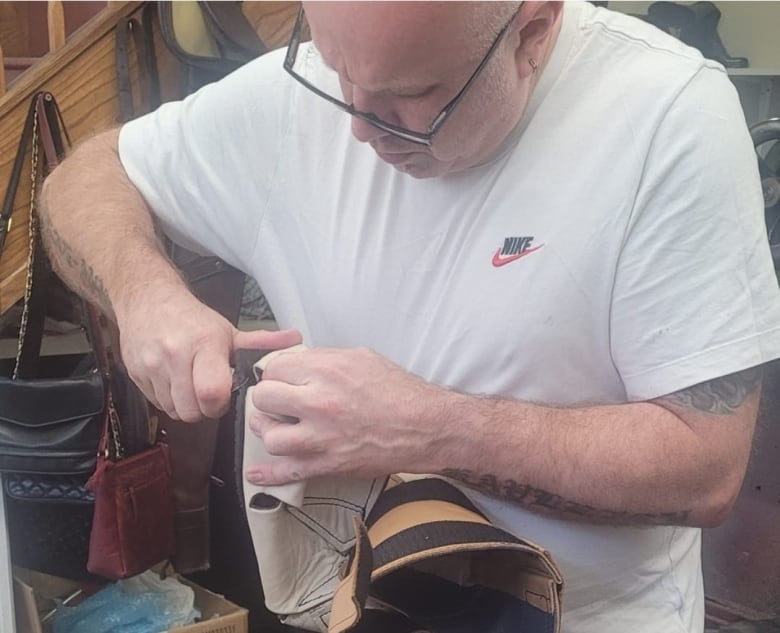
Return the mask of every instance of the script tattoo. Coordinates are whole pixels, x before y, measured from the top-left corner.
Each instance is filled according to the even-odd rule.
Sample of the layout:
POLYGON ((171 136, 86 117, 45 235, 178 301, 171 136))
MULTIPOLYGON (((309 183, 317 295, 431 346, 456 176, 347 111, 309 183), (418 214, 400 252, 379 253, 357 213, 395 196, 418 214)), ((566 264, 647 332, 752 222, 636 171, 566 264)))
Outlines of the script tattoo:
POLYGON ((47 253, 57 268, 75 272, 78 278, 78 287, 74 289, 81 294, 85 294, 96 303, 103 307, 110 305, 106 289, 102 281, 95 272, 71 247, 50 223, 42 221, 40 223, 43 240, 46 246, 47 253))
POLYGON ((489 495, 526 508, 535 512, 575 520, 616 525, 687 525, 691 510, 663 513, 636 513, 624 511, 615 511, 591 506, 566 499, 556 494, 509 479, 502 480, 491 474, 479 474, 467 469, 447 469, 441 473, 489 495))
POLYGON ((659 404, 667 403, 679 406, 696 409, 702 412, 726 415, 733 414, 761 385, 763 374, 761 367, 756 367, 702 383, 658 399, 659 404))

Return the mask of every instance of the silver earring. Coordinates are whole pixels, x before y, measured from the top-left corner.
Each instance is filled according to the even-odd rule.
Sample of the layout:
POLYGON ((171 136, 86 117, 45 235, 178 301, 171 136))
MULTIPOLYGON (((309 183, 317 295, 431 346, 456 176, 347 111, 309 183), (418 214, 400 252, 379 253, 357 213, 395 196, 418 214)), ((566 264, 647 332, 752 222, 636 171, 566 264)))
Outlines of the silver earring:
POLYGON ((538 65, 535 59, 533 58, 529 58, 528 61, 533 73, 536 73, 538 69, 538 65))

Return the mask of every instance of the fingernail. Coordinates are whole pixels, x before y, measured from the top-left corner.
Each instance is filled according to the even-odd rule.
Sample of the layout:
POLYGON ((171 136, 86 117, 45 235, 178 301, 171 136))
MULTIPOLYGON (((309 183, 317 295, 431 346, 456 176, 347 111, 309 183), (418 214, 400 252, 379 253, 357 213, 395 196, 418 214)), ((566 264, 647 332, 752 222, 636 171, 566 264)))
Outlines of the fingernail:
POLYGON ((258 485, 262 484, 264 482, 264 478, 262 472, 253 470, 247 470, 245 475, 247 480, 251 483, 258 485))

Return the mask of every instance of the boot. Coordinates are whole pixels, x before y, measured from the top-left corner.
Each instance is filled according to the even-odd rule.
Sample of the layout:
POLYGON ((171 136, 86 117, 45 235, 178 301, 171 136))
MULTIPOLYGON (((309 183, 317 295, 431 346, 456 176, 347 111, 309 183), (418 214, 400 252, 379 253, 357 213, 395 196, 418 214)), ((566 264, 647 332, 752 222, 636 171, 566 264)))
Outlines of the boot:
POLYGON ((699 49, 705 57, 720 62, 725 68, 744 68, 749 66, 749 60, 744 57, 732 57, 725 48, 717 31, 717 27, 722 13, 713 2, 704 0, 693 3, 690 7, 695 17, 693 24, 682 33, 682 38, 686 43, 699 49))
POLYGON ((208 569, 210 565, 210 491, 212 467, 214 462, 214 452, 219 424, 217 420, 206 420, 196 423, 188 423, 173 420, 163 413, 158 411, 159 424, 164 429, 169 446, 175 505, 176 554, 173 559, 174 568, 180 573, 187 574, 208 569))
POLYGON ((682 5, 675 2, 665 1, 659 1, 650 5, 647 10, 647 21, 663 31, 681 40, 683 34, 690 31, 694 24, 696 18, 694 12, 687 6, 682 5))
MULTIPOLYGON (((211 562, 211 519, 210 496, 213 469, 220 422, 216 420, 206 420, 195 424, 174 421, 160 411, 159 419, 168 436, 174 485, 177 549, 173 563, 178 572, 186 574, 209 569, 211 562)), ((244 274, 214 257, 202 257, 180 247, 171 248, 171 258, 182 271, 195 295, 202 301, 235 325, 238 321, 244 286, 244 274)))

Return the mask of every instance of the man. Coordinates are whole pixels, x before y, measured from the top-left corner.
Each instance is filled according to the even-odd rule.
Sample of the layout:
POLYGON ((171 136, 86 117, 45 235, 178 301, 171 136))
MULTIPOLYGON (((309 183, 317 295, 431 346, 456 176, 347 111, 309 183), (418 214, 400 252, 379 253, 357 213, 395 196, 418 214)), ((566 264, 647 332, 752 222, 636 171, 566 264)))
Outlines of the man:
POLYGON ((245 468, 249 481, 272 485, 329 474, 368 477, 395 472, 444 474, 456 480, 498 525, 550 548, 565 577, 563 630, 569 633, 702 631, 703 607, 699 528, 722 522, 741 486, 757 412, 761 364, 780 355, 780 301, 767 247, 755 158, 735 91, 720 66, 640 21, 582 3, 305 3, 288 51, 269 54, 182 102, 87 142, 46 181, 44 226, 47 243, 60 274, 117 319, 127 368, 149 398, 172 416, 187 420, 219 415, 228 404, 230 354, 239 347, 281 348, 303 340, 312 350, 271 360, 253 402, 264 414, 251 423, 277 461, 245 468), (241 333, 194 299, 162 254, 154 235, 150 209, 171 237, 218 255, 258 279, 284 331, 241 333), (316 48, 299 41, 307 19, 316 48), (300 419, 296 426, 277 421, 276 413, 300 419))

